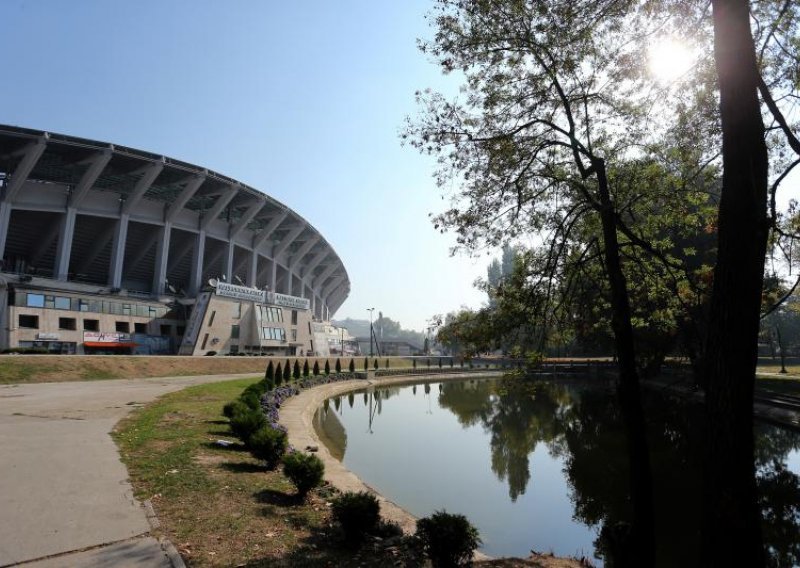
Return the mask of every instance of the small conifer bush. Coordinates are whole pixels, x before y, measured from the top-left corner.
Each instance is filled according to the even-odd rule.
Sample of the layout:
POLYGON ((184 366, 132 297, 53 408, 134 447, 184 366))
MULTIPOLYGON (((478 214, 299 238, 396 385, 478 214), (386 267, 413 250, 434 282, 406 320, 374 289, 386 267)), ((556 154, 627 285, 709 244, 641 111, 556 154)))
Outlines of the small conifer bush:
POLYGON ((256 458, 265 462, 269 470, 275 469, 280 462, 287 448, 288 443, 286 433, 280 430, 275 429, 267 425, 262 427, 251 435, 248 442, 248 447, 252 455, 256 458))
POLYGON ((230 427, 234 435, 244 442, 248 447, 250 437, 257 431, 266 425, 266 418, 261 410, 248 409, 247 411, 235 414, 230 419, 230 427))
POLYGON ((306 359, 303 366, 303 377, 308 377, 310 373, 310 369, 309 367, 308 360, 306 359))
POLYGON ((379 526, 380 518, 380 506, 376 496, 366 492, 345 492, 332 501, 332 518, 341 525, 346 543, 353 545, 362 542, 367 535, 375 532, 379 526))
POLYGON ((337 358, 335 366, 336 373, 339 374, 342 372, 342 368, 341 361, 339 358, 337 358))
POLYGON ((331 370, 329 361, 326 359, 324 367, 324 374, 326 375, 330 375, 331 370))
POLYGON ((284 382, 288 384, 290 382, 291 378, 291 369, 290 362, 287 358, 283 371, 283 378, 284 382))
POLYGON ((313 367, 313 374, 314 376, 318 376, 320 373, 320 369, 319 362, 317 361, 315 361, 313 367))
POLYGON ((432 515, 417 521, 416 535, 429 558, 434 568, 451 568, 470 565, 474 552, 481 543, 478 531, 468 520, 464 515, 450 514, 445 511, 437 511, 432 515))
POLYGON ((283 456, 284 473, 296 487, 298 499, 303 500, 312 489, 318 486, 322 483, 324 472, 324 464, 315 454, 306 454, 299 452, 293 452, 283 456))
POLYGON ((355 365, 354 360, 352 357, 349 364, 349 371, 350 373, 354 373, 355 371, 355 365))
POLYGON ((293 376, 295 379, 299 379, 301 374, 299 362, 296 358, 294 365, 293 372, 293 376))

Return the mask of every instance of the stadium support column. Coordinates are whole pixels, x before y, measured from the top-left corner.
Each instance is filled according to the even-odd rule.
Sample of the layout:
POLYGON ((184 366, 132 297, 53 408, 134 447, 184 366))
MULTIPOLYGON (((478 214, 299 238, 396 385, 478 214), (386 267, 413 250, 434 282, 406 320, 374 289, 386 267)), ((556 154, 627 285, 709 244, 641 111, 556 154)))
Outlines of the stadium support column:
POLYGON ((155 296, 163 295, 166 282, 168 258, 172 223, 168 221, 159 229, 159 236, 157 244, 156 255, 152 288, 152 294, 155 296))
POLYGON ((184 186, 181 192, 169 206, 165 213, 164 225, 160 228, 157 242, 156 257, 153 275, 152 295, 157 297, 164 293, 167 275, 172 224, 183 209, 186 204, 202 185, 206 179, 207 169, 201 173, 192 175, 183 180, 184 186))
POLYGON ((286 288, 288 296, 289 295, 293 295, 293 274, 291 269, 287 269, 286 288))
POLYGON ((270 291, 277 292, 276 288, 277 284, 277 261, 273 256, 272 263, 270 281, 270 291))
POLYGON ((249 268, 247 273, 247 277, 246 284, 251 287, 257 287, 258 262, 259 256, 257 250, 253 249, 250 253, 249 264, 249 268))
POLYGON ((61 222, 54 271, 56 279, 63 281, 67 280, 76 219, 78 209, 112 157, 113 146, 94 155, 87 161, 88 167, 75 187, 70 194, 65 214, 61 222))
POLYGON ((233 277, 233 266, 235 250, 235 246, 233 241, 229 241, 226 246, 225 255, 225 265, 224 272, 226 281, 232 283, 233 277))
POLYGON ((202 281, 204 266, 205 247, 206 237, 206 232, 201 229, 197 234, 195 240, 194 253, 191 258, 191 267, 189 287, 189 294, 196 297, 202 286, 202 281))
POLYGON ((123 203, 119 219, 115 228, 112 247, 109 271, 109 286, 113 288, 121 288, 125 253, 130 216, 130 212, 133 208, 143 197, 162 170, 165 162, 163 157, 160 161, 152 163, 145 168, 141 178, 137 182, 132 191, 123 203))
POLYGON ((77 209, 69 207, 61 220, 54 269, 54 275, 57 280, 64 281, 68 279, 70 256, 76 219, 77 209))
POLYGON ((45 133, 34 142, 25 147, 22 159, 11 175, 10 180, 7 179, 0 195, 0 261, 4 258, 8 230, 10 223, 12 205, 18 193, 45 150, 49 135, 45 133))

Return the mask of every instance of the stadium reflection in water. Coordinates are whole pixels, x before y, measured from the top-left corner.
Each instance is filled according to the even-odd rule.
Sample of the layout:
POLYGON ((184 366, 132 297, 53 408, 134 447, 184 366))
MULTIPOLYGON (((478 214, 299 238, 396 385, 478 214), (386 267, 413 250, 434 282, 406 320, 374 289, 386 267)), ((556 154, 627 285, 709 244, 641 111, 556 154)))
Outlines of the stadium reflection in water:
MULTIPOLYGON (((332 453, 371 486, 419 517, 441 509, 465 514, 479 529, 484 542, 483 551, 492 556, 527 556, 530 550, 590 558, 595 565, 614 565, 606 535, 625 529, 630 517, 627 457, 622 419, 612 387, 594 382, 509 379, 484 379, 365 390, 329 400, 318 412, 314 424, 332 453)), ((703 442, 701 409, 667 400, 660 394, 646 393, 646 409, 651 457, 654 473, 658 566, 694 565, 697 558, 700 535, 701 471, 703 442)), ((764 521, 764 536, 775 566, 800 565, 800 433, 762 423, 756 424, 758 486, 764 521)))

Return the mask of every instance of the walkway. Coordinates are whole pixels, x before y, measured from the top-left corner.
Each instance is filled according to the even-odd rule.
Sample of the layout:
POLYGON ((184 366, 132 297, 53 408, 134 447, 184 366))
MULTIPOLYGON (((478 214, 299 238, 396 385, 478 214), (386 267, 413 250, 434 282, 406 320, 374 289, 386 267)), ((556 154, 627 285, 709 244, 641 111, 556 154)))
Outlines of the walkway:
POLYGON ((165 567, 174 566, 160 542, 149 536, 150 528, 144 508, 134 499, 127 473, 109 433, 117 422, 135 408, 160 396, 192 385, 253 376, 254 372, 245 374, 0 386, 0 549, 0 568, 24 562, 27 568, 130 566, 165 567))

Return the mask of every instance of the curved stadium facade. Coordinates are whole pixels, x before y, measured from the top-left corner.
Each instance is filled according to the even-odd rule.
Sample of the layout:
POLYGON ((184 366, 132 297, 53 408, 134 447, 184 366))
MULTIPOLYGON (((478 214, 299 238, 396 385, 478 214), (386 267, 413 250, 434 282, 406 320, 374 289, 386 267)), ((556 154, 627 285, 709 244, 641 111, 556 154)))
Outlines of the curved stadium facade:
POLYGON ((65 353, 115 352, 205 354, 209 353, 326 354, 327 346, 314 343, 316 322, 327 321, 348 296, 351 287, 343 262, 322 235, 297 213, 271 197, 236 180, 204 168, 159 155, 117 145, 58 134, 0 125, 0 347, 42 350, 65 353))

